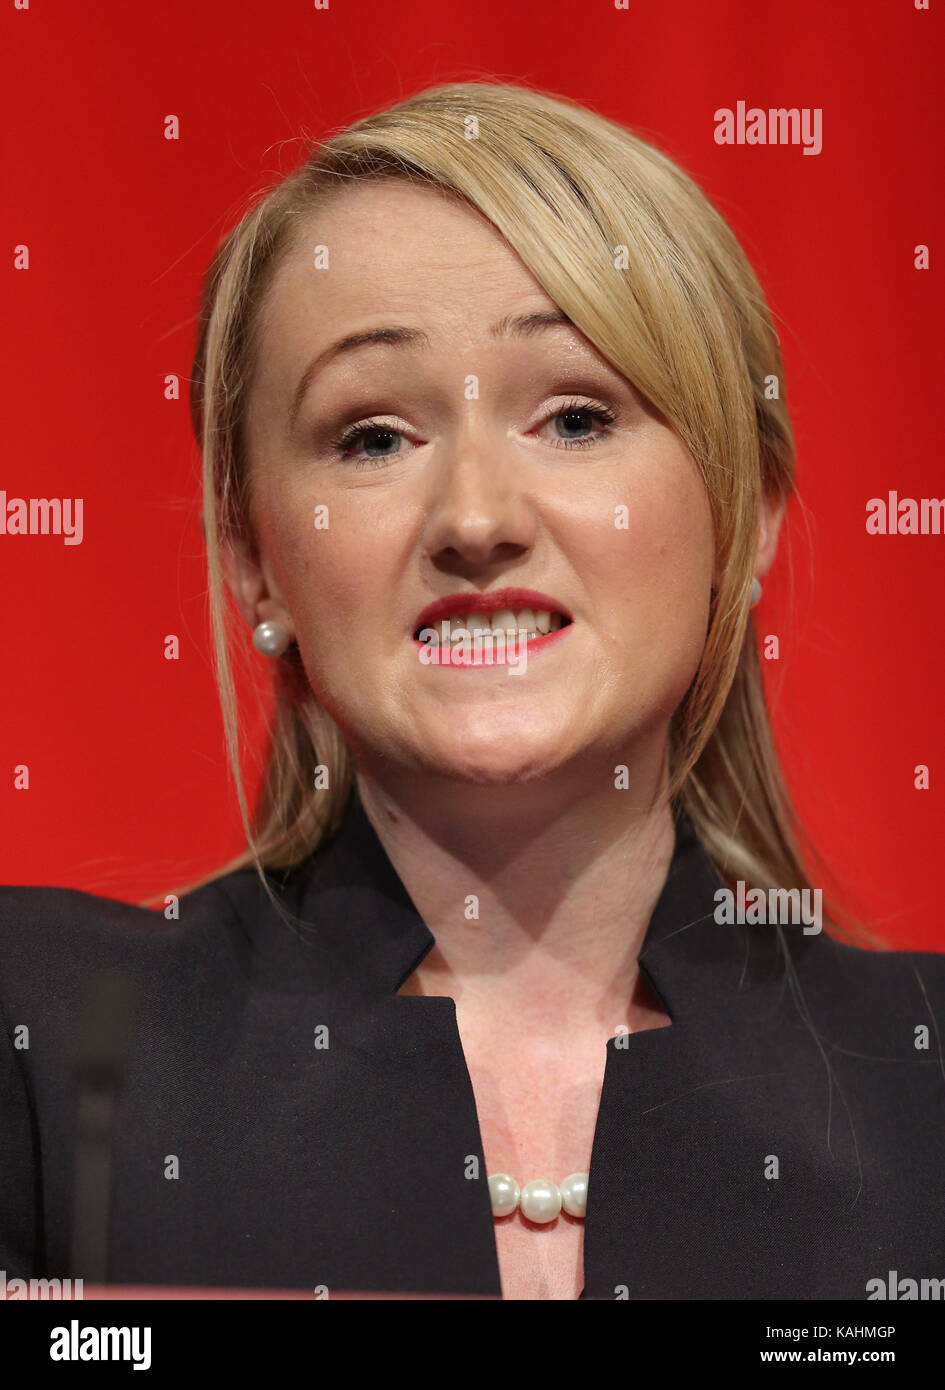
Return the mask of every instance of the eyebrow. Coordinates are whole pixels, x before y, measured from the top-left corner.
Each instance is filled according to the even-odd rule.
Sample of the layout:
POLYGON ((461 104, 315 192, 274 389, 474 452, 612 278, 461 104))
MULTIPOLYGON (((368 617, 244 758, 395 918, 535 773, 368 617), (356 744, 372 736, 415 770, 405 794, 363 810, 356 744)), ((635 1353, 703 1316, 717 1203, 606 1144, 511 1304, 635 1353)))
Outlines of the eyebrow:
MULTIPOLYGON (((431 347, 429 336, 422 330, 401 326, 382 326, 350 334, 336 341, 316 356, 305 369, 294 392, 289 411, 289 428, 293 426, 305 395, 315 375, 331 361, 367 346, 379 344, 417 348, 431 347)), ((489 333, 492 338, 532 336, 549 328, 561 326, 573 327, 573 321, 559 309, 516 315, 507 315, 490 326, 489 333)))

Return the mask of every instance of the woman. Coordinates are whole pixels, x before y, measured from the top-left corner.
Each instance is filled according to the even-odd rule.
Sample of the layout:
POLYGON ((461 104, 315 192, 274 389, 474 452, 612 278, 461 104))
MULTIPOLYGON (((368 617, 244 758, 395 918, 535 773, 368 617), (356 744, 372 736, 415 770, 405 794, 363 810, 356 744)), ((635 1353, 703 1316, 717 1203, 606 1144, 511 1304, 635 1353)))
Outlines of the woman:
POLYGON ((96 1249, 110 1281, 499 1295, 509 1298, 868 1298, 874 1277, 943 1275, 943 961, 932 954, 871 952, 839 941, 836 912, 791 912, 773 888, 819 907, 772 745, 751 618, 793 486, 793 449, 777 339, 757 280, 727 225, 681 169, 628 131, 568 102, 506 85, 436 87, 335 135, 249 212, 221 246, 206 281, 191 401, 205 468, 204 519, 222 706, 249 850, 155 914, 69 890, 5 889, 2 975, 7 1032, 1 1258, 14 1274, 82 1274, 96 1249), (277 701, 264 790, 251 822, 240 776, 225 589, 272 667, 277 701), (113 1118, 107 1212, 97 1238, 71 1230, 92 1170, 74 1090, 125 1071, 113 1118), (107 966, 138 985, 132 1041, 106 1040, 73 1075, 82 986, 107 966))

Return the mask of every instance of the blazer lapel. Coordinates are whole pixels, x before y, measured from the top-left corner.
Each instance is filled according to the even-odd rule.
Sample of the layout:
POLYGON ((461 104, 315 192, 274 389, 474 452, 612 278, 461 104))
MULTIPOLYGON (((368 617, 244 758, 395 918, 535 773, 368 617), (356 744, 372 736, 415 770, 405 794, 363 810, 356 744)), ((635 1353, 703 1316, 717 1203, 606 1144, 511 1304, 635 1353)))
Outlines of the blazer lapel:
MULTIPOLYGON (((796 1261, 789 1285, 812 1276, 809 1238, 798 1227, 798 1212, 782 1198, 799 1173, 819 1177, 809 1216, 815 1222, 855 1193, 856 1174, 845 1164, 825 1175, 818 1154, 820 1112, 798 1121, 796 1057, 815 1058, 788 989, 788 956, 796 963, 811 944, 798 928, 727 926, 715 922, 716 890, 725 885, 686 816, 677 816, 674 858, 645 936, 639 963, 671 1019, 671 1026, 609 1040, 592 1157, 585 1236, 585 1298, 785 1297, 785 1257, 796 1261), (773 1158, 783 1165, 789 1183, 765 1177, 773 1158)), ((296 989, 318 991, 320 1017, 334 1029, 336 1055, 307 1078, 312 1096, 331 1077, 332 1104, 320 1110, 320 1169, 330 1180, 320 1200, 343 1193, 333 1229, 343 1231, 351 1259, 325 1252, 335 1287, 353 1286, 361 1270, 372 1288, 499 1294, 500 1286, 480 1131, 452 998, 397 996, 397 991, 435 942, 402 885, 355 792, 338 833, 315 855, 282 879, 282 899, 296 920, 291 928, 269 911, 257 942, 254 968, 272 979, 292 967, 296 989), (362 1249, 351 1235, 363 1229, 362 1249)))

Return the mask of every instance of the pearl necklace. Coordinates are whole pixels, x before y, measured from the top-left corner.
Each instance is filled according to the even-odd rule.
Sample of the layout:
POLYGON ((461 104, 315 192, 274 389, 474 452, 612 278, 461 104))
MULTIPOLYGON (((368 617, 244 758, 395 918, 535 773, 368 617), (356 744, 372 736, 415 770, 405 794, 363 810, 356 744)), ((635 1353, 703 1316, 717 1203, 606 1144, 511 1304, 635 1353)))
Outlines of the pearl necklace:
POLYGON ((571 1216, 584 1219, 586 1212, 588 1173, 574 1173, 565 1178, 559 1186, 544 1179, 536 1179, 529 1182, 520 1190, 518 1184, 508 1174, 498 1173, 487 1177, 493 1216, 498 1217, 509 1216, 518 1206, 526 1219, 539 1224, 547 1223, 556 1219, 562 1209, 571 1216))

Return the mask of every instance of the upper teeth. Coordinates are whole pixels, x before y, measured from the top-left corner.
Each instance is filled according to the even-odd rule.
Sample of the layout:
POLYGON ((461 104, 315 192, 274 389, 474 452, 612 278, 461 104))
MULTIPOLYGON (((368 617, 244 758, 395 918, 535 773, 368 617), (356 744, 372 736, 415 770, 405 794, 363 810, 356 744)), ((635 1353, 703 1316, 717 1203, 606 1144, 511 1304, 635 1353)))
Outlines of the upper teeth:
POLYGON ((493 613, 473 612, 465 615, 457 614, 437 624, 442 640, 459 641, 463 632, 482 635, 502 633, 506 635, 523 631, 530 637, 547 634, 560 628, 564 620, 561 613, 526 608, 514 612, 510 610, 500 610, 493 613))

